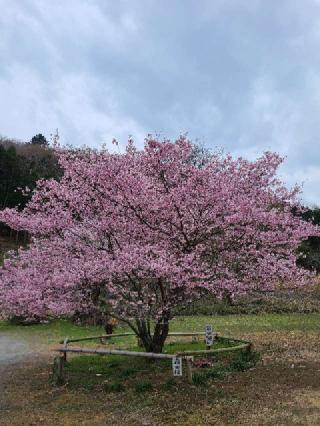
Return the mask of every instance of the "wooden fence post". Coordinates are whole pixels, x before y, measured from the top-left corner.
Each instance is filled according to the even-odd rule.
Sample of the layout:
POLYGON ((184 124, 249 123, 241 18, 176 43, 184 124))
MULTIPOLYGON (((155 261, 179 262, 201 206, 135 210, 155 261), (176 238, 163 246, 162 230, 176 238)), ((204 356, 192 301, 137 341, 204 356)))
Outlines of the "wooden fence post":
MULTIPOLYGON (((64 340, 63 347, 65 349, 67 349, 68 342, 68 338, 67 336, 64 340)), ((65 352, 63 353, 64 361, 65 363, 67 360, 67 352, 65 352)))
POLYGON ((64 368, 65 361, 63 356, 60 355, 60 356, 55 357, 53 363, 53 371, 52 380, 55 385, 60 385, 64 384, 65 379, 64 368))
POLYGON ((192 367, 192 365, 194 358, 193 356, 187 356, 185 357, 186 361, 186 366, 188 383, 192 384, 193 380, 192 367))

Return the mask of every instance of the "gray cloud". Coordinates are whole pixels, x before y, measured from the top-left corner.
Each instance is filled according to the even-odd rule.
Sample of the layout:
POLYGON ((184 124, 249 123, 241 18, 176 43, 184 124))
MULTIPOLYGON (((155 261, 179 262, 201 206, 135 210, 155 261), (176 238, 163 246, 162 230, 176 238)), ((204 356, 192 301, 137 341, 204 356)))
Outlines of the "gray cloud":
POLYGON ((0 134, 27 140, 40 131, 48 136, 58 127, 63 140, 69 143, 98 146, 116 136, 123 144, 131 133, 140 144, 147 134, 156 132, 169 137, 188 132, 192 140, 197 138, 209 147, 221 146, 235 154, 253 158, 268 149, 275 150, 288 157, 281 173, 289 184, 304 181, 304 201, 320 204, 319 166, 320 160, 320 120, 320 58, 318 54, 320 39, 320 2, 316 0, 278 0, 224 1, 132 0, 74 0, 50 2, 46 0, 0 0, 0 134))

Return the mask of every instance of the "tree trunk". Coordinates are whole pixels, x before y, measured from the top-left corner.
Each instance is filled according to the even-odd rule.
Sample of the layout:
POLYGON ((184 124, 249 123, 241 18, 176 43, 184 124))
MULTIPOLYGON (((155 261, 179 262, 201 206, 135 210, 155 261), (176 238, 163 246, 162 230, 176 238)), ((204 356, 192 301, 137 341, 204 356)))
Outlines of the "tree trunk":
POLYGON ((147 352, 160 353, 162 352, 165 341, 168 335, 169 329, 169 324, 167 319, 163 319, 163 320, 156 323, 153 334, 152 335, 150 331, 145 320, 136 320, 138 330, 139 332, 138 336, 141 341, 143 346, 147 352))

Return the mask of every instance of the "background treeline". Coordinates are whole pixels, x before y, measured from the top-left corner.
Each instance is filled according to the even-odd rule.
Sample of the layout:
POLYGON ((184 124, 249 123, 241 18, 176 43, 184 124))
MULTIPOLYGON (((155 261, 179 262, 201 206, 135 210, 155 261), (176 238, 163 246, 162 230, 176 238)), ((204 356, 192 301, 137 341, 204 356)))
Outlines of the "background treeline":
MULTIPOLYGON (((52 149, 46 139, 42 134, 37 134, 28 142, 23 142, 3 137, 0 136, 0 209, 17 207, 19 209, 23 209, 29 199, 36 184, 39 179, 58 178, 63 174, 52 149), (26 188, 27 186, 30 190, 29 195, 24 195, 20 189, 26 188)), ((0 223, 0 264, 3 253, 9 249, 14 249, 16 246, 27 242, 28 236, 24 233, 18 233, 3 224, 0 223)))
MULTIPOLYGON (((320 237, 310 237, 304 242, 300 245, 300 250, 304 255, 297 260, 299 265, 311 270, 315 270, 320 274, 320 237)), ((319 226, 320 226, 320 208, 314 207, 316 208, 310 208, 302 214, 303 219, 310 221, 319 226)))
POLYGON ((0 137, 0 209, 16 207, 23 209, 29 197, 23 196, 19 188, 29 187, 32 192, 38 179, 45 178, 57 178, 62 175, 53 152, 44 136, 40 134, 32 138, 30 142, 25 143, 10 139, 0 137))

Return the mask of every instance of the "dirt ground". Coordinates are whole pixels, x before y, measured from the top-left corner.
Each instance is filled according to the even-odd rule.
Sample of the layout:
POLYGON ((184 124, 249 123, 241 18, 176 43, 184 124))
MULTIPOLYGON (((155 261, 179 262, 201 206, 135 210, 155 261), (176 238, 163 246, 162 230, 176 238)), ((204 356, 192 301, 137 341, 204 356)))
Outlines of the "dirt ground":
POLYGON ((41 351, 32 357, 28 348, 28 356, 15 362, 1 367, 0 425, 29 426, 92 425, 96 426, 111 425, 153 426, 164 425, 314 425, 320 425, 320 333, 314 330, 306 332, 301 331, 261 332, 241 337, 251 339, 262 354, 262 359, 257 366, 245 372, 238 372, 205 386, 188 385, 184 380, 174 389, 166 392, 156 389, 150 393, 139 395, 130 392, 114 394, 84 390, 70 390, 67 386, 53 387, 49 381, 52 353, 41 351))

